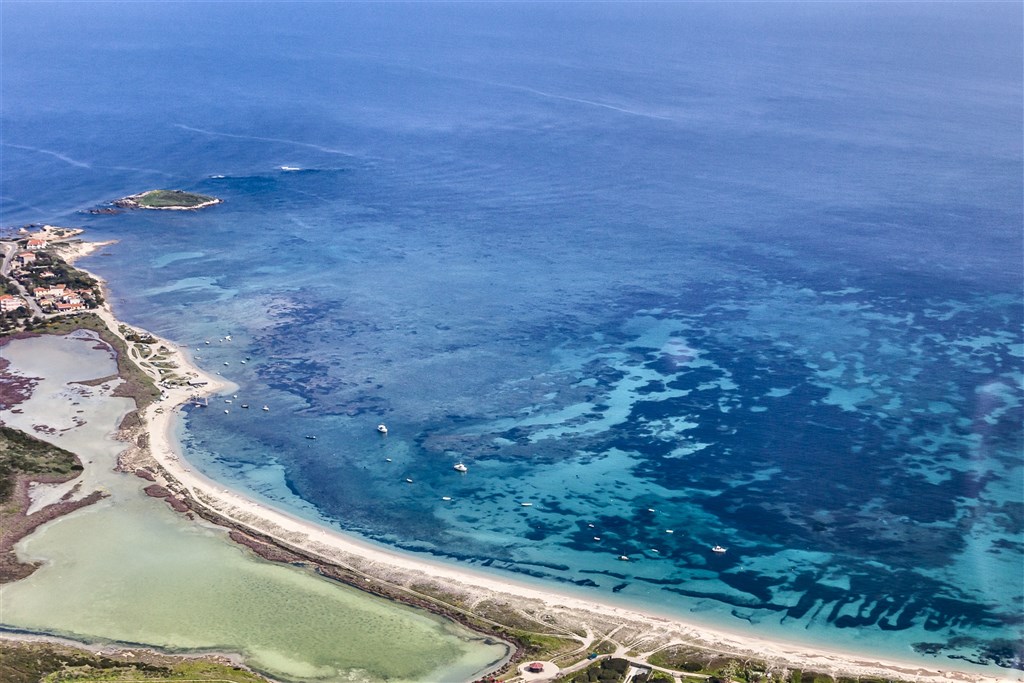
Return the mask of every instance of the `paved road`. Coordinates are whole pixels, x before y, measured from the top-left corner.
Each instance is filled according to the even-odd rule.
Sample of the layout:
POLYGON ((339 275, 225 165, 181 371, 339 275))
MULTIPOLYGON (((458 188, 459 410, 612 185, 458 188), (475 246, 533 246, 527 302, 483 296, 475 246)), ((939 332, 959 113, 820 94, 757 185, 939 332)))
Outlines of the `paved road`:
MULTIPOLYGON (((0 243, 4 250, 4 255, 2 263, 0 266, 0 274, 7 277, 10 270, 10 265, 14 255, 19 251, 16 242, 5 242, 0 243)), ((12 278, 9 279, 13 285, 27 303, 33 316, 44 317, 44 315, 34 298, 30 297, 24 287, 18 282, 12 278)))

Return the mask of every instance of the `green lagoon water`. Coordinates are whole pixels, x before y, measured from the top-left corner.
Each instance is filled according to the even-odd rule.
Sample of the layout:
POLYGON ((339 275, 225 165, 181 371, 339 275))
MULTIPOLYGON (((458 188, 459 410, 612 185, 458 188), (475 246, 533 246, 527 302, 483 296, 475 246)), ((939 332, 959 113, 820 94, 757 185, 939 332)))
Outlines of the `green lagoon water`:
POLYGON ((86 379, 79 367, 100 368, 84 375, 102 376, 109 368, 105 353, 93 343, 64 337, 14 341, 3 351, 16 372, 39 377, 36 358, 51 358, 49 377, 41 381, 20 414, 3 415, 14 426, 29 427, 45 414, 60 431, 64 414, 76 414, 88 423, 47 438, 95 462, 87 483, 110 491, 109 499, 46 525, 20 544, 21 555, 47 563, 27 579, 0 588, 0 623, 7 627, 61 635, 85 641, 114 641, 150 645, 177 651, 209 650, 242 653, 250 666, 285 681, 466 681, 505 654, 505 646, 487 643, 467 630, 423 612, 384 601, 329 582, 305 570, 265 562, 227 541, 224 531, 190 522, 171 511, 163 501, 146 497, 135 479, 110 471, 120 445, 108 438, 95 440, 95 431, 123 411, 123 399, 83 401, 83 393, 109 393, 109 389, 68 385, 67 381, 86 379))

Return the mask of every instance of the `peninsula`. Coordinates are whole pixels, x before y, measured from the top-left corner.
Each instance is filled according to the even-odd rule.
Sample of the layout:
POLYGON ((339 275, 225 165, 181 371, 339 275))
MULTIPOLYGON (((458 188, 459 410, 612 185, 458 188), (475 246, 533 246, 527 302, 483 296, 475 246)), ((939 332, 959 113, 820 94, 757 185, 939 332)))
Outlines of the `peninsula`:
POLYGON ((177 190, 155 189, 121 198, 113 202, 115 206, 126 209, 184 210, 196 210, 222 203, 221 199, 214 197, 177 190))
MULTIPOLYGON (((85 327, 94 329, 117 350, 118 374, 130 381, 136 411, 120 425, 119 435, 127 446, 118 458, 118 469, 144 479, 148 496, 165 498, 173 510, 229 529, 229 538, 267 559, 302 566, 325 577, 375 595, 431 611, 513 645, 513 654, 483 679, 517 682, 541 680, 566 682, 634 680, 676 682, 798 683, 809 680, 831 683, 851 681, 926 681, 930 683, 996 682, 999 677, 956 670, 955 664, 944 662, 933 667, 762 639, 698 626, 671 615, 652 613, 547 589, 377 546, 294 516, 221 485, 192 470, 174 430, 183 405, 207 404, 210 397, 229 395, 238 388, 196 366, 178 345, 117 321, 104 296, 92 311, 43 311, 28 332, 62 334, 85 327)), ((76 251, 69 246, 64 256, 69 262, 91 250, 80 244, 76 251)), ((26 522, 18 526, 18 538, 37 527, 26 522)), ((13 518, 27 518, 26 512, 14 512, 13 518)), ((89 461, 77 463, 89 472, 89 461)), ((0 643, 0 650, 14 646, 0 643)))

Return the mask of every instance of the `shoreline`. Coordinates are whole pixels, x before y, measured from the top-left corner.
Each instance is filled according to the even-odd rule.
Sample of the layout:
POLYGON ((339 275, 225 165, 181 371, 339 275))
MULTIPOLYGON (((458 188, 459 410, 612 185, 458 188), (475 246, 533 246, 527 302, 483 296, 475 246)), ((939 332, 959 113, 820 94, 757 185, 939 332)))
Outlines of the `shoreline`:
MULTIPOLYGON (((192 471, 173 432, 180 407, 196 396, 211 397, 235 391, 236 384, 198 368, 179 344, 156 338, 167 350, 179 373, 207 383, 201 386, 163 388, 159 398, 138 411, 142 423, 131 431, 146 438, 144 445, 131 442, 119 458, 119 468, 126 472, 149 469, 158 484, 183 497, 195 513, 320 566, 339 568, 345 578, 332 577, 379 596, 382 587, 391 597, 459 621, 459 614, 485 623, 498 624, 472 612, 472 605, 484 601, 512 602, 552 617, 557 624, 594 624, 599 636, 606 624, 623 625, 636 632, 656 634, 664 645, 683 644, 765 660, 777 665, 842 675, 895 677, 905 680, 952 681, 1023 681, 1022 674, 1009 668, 1003 676, 953 670, 956 660, 938 661, 933 665, 780 641, 772 641, 686 622, 681 618, 541 588, 467 568, 382 547, 284 512, 192 471), (468 609, 414 588, 426 584, 434 585, 444 597, 470 595, 468 609)), ((94 311, 112 333, 124 340, 119 321, 107 303, 94 311)), ((76 242, 69 263, 111 242, 76 242)), ((129 361, 159 383, 159 374, 140 364, 128 353, 129 361)), ((105 281, 90 272, 100 283, 107 295, 105 281)))

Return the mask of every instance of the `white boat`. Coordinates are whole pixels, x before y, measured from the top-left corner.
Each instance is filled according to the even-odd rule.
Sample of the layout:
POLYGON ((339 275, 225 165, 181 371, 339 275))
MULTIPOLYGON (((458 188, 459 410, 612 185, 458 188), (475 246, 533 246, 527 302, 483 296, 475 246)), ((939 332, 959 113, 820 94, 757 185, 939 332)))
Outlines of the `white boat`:
POLYGON ((672 534, 674 533, 674 530, 670 529, 666 529, 665 532, 665 533, 672 534))
POLYGON ((382 423, 377 425, 376 429, 379 433, 383 434, 387 434, 388 430, 386 426, 382 423))
POLYGON ((230 410, 226 409, 224 411, 225 414, 228 414, 230 410))
POLYGON ((443 496, 442 499, 444 501, 450 501, 453 499, 449 496, 443 496))
POLYGON ((266 405, 265 404, 262 408, 263 411, 269 411, 269 407, 266 405))
POLYGON ((314 435, 306 435, 305 438, 309 440, 315 440, 318 438, 314 435))
POLYGON ((630 558, 628 556, 624 555, 620 555, 618 559, 621 561, 629 561, 630 558))
POLYGON ((723 547, 719 545, 716 545, 711 548, 712 552, 720 554, 723 554, 727 552, 727 548, 723 547))
POLYGON ((531 507, 533 504, 530 502, 522 502, 519 504, 523 507, 531 507))
POLYGON ((249 405, 247 404, 243 404, 240 406, 244 409, 248 409, 249 407, 249 405))
POLYGON ((454 468, 456 471, 464 473, 468 471, 468 468, 461 462, 454 465, 454 468))
POLYGON ((598 536, 594 536, 593 539, 595 541, 600 541, 601 539, 602 538, 598 536))
POLYGON ((407 483, 413 483, 413 480, 410 478, 406 478, 405 481, 407 483))
POLYGON ((392 462, 392 459, 390 458, 386 458, 386 462, 392 462))

